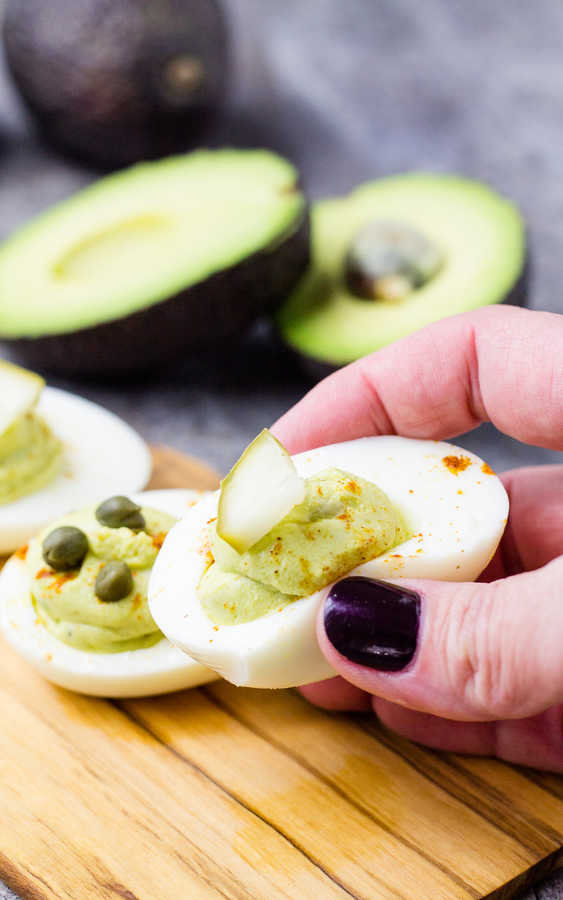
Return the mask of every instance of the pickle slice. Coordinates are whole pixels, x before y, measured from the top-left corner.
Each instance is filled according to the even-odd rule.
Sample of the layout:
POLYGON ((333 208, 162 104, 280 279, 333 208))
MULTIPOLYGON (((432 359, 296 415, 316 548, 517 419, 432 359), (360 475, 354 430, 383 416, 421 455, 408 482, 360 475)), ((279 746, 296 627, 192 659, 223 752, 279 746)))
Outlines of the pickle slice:
POLYGON ((45 383, 44 379, 32 372, 4 360, 0 360, 0 436, 19 418, 32 410, 38 400, 45 383))
POLYGON ((303 501, 305 494, 305 481, 298 475, 291 457, 280 442, 265 428, 247 448, 221 484, 218 508, 217 534, 238 552, 243 553, 254 545, 291 511, 295 505, 303 501))

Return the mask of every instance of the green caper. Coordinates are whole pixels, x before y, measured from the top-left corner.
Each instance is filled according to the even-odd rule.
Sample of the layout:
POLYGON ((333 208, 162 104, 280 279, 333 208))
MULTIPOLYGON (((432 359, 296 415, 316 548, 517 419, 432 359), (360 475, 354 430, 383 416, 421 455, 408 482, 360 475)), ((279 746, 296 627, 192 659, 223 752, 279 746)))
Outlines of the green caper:
POLYGON ((77 527, 71 526, 60 526, 49 533, 42 542, 42 553, 44 561, 52 568, 57 571, 67 571, 80 567, 89 549, 88 539, 85 533, 77 527))
POLYGON ((139 531, 144 529, 146 525, 144 517, 141 511, 141 507, 125 496, 113 496, 108 499, 99 505, 96 510, 96 517, 99 523, 105 526, 112 528, 128 527, 133 530, 139 531))
POLYGON ((400 300, 432 279, 443 264, 443 256, 439 248, 424 235, 415 229, 400 222, 377 220, 369 223, 357 233, 349 249, 345 262, 345 278, 348 289, 358 298, 376 300, 400 300))
POLYGON ((95 593, 98 598, 105 602, 116 602, 127 596, 133 590, 133 579, 131 571, 128 565, 122 561, 110 561, 102 566, 96 578, 95 585, 95 593))

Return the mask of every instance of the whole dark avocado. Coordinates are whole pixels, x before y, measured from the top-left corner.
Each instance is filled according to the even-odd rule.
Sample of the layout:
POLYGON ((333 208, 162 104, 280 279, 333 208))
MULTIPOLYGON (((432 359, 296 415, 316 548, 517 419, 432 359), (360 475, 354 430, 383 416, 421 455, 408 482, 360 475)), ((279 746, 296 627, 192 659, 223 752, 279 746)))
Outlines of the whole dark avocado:
POLYGON ((30 368, 72 375, 115 377, 144 372, 206 350, 237 347, 246 330, 258 316, 276 311, 307 269, 310 257, 308 208, 298 185, 298 173, 287 160, 267 150, 207 150, 140 164, 105 177, 38 216, 0 245, 0 336, 30 368))
POLYGON ((7 0, 4 21, 4 38, 8 67, 20 92, 47 139, 63 151, 97 166, 112 168, 185 150, 191 147, 224 103, 229 75, 229 47, 227 21, 217 0, 74 0, 7 0))

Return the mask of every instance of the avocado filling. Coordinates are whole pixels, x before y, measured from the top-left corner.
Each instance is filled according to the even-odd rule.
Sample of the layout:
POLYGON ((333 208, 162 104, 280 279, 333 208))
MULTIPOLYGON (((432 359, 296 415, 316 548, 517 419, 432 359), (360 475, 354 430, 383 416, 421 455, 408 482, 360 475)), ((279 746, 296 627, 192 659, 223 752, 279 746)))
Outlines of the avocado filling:
POLYGON ((55 638, 77 649, 92 652, 109 653, 146 648, 155 644, 163 637, 150 614, 147 597, 148 582, 153 564, 166 535, 176 520, 168 514, 149 508, 142 509, 146 530, 136 531, 128 527, 109 527, 101 524, 96 517, 96 510, 92 508, 73 513, 52 524, 30 544, 26 563, 31 585, 31 595, 39 620, 55 638), (73 531, 79 530, 87 537, 87 551, 80 564, 73 568, 63 570, 65 553, 75 549, 64 545, 65 533, 59 541, 48 540, 57 530, 59 535, 64 528, 70 537, 73 531), (55 551, 62 561, 58 571, 46 562, 55 551))
POLYGON ((362 228, 356 235, 349 249, 345 263, 345 278, 349 291, 360 299, 392 301, 403 299, 414 290, 422 287, 434 277, 443 265, 443 255, 439 248, 418 230, 401 223, 388 220, 374 220, 362 228))
POLYGON ((250 549, 240 554, 217 536, 214 523, 209 526, 209 533, 213 562, 203 575, 198 588, 198 597, 207 616, 217 625, 231 625, 249 622, 286 606, 295 600, 309 595, 405 540, 407 536, 399 515, 384 492, 373 483, 336 468, 329 468, 307 479, 305 499, 250 549))
POLYGON ((35 492, 53 480, 59 471, 62 460, 62 445, 42 418, 33 412, 29 412, 16 420, 0 437, 0 505, 11 502, 22 496, 35 492))

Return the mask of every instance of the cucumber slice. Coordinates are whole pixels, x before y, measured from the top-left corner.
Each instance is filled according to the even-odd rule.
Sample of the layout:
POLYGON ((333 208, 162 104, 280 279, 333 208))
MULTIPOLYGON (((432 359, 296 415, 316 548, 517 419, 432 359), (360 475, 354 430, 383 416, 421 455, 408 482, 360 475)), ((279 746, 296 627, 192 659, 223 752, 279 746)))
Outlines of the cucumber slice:
POLYGON ((295 505, 303 501, 305 494, 305 482, 297 473, 292 459, 285 449, 268 430, 264 429, 248 447, 222 482, 218 505, 217 534, 238 552, 243 553, 254 545, 291 511, 295 505))
POLYGON ((6 361, 0 360, 0 436, 19 418, 33 408, 37 402, 45 384, 44 379, 32 372, 6 361))

